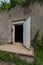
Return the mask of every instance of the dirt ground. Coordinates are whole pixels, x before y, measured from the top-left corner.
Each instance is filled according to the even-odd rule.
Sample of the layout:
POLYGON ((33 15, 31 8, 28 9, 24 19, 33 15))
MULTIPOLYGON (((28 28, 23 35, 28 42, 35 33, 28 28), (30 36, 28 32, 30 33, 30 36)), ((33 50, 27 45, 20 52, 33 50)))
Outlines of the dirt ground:
POLYGON ((15 65, 15 63, 4 61, 0 60, 0 65, 15 65))

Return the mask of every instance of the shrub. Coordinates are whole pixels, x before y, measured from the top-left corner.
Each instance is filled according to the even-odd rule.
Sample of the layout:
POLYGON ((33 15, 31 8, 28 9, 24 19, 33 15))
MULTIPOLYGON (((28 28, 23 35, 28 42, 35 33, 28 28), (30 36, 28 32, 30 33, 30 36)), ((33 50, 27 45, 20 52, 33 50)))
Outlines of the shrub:
POLYGON ((10 8, 10 3, 7 3, 7 1, 1 1, 0 7, 0 11, 7 10, 10 8))

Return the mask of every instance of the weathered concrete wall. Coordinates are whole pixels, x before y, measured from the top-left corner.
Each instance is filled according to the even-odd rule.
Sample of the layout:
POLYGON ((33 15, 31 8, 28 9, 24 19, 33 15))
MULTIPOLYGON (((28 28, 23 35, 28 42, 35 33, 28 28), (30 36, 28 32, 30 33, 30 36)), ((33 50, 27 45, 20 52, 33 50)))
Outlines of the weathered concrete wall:
POLYGON ((31 7, 31 5, 27 7, 24 8, 20 6, 15 7, 7 11, 4 11, 0 13, 0 31, 2 42, 9 43, 7 42, 12 42, 12 21, 18 20, 21 19, 27 19, 30 15, 29 9, 31 9, 32 21, 32 38, 33 38, 35 33, 36 33, 39 28, 40 32, 40 36, 43 32, 43 5, 40 6, 40 4, 37 3, 33 4, 31 7))
POLYGON ((43 5, 41 5, 37 3, 33 5, 32 8, 32 37, 34 37, 34 35, 37 31, 39 29, 40 34, 40 38, 43 33, 43 5))
POLYGON ((23 13, 23 8, 19 6, 20 7, 16 6, 18 7, 15 7, 9 10, 1 12, 0 15, 0 33, 1 37, 0 38, 3 44, 4 43, 8 43, 12 42, 12 38, 13 36, 12 33, 13 35, 12 28, 12 21, 19 20, 20 19, 24 19, 24 13, 23 15, 24 11, 23 13))

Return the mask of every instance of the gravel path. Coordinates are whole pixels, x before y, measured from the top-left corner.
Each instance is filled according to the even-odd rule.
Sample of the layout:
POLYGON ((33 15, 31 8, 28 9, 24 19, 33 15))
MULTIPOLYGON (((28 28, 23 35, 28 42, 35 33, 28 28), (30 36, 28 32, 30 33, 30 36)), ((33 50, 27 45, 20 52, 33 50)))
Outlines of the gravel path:
POLYGON ((0 65, 16 65, 14 63, 5 61, 0 60, 0 65))

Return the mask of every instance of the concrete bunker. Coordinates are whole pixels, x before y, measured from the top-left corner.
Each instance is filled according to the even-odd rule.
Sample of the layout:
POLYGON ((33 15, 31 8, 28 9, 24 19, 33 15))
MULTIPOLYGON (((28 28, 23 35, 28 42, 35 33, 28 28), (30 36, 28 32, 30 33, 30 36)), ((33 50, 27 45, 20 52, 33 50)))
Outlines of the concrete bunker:
POLYGON ((26 20, 19 20, 13 21, 12 25, 13 27, 13 42, 15 45, 15 41, 16 42, 24 43, 23 44, 26 48, 30 49, 31 37, 31 17, 30 17, 26 20))

